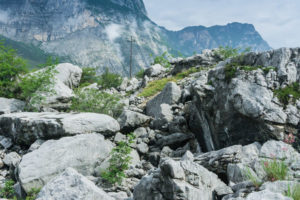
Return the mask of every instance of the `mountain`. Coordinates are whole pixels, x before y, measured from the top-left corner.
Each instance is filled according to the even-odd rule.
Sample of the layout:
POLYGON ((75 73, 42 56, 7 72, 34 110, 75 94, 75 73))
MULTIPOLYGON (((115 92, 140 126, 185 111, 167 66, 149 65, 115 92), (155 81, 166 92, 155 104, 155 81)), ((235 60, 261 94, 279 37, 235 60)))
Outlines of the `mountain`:
POLYGON ((167 30, 157 25, 148 18, 146 9, 142 0, 74 0, 70 1, 62 0, 0 0, 0 35, 14 42, 12 46, 19 50, 20 55, 24 55, 33 63, 41 62, 34 56, 37 51, 41 54, 52 55, 60 57, 62 61, 68 61, 83 67, 88 66, 99 67, 99 72, 103 71, 104 67, 109 67, 111 71, 117 72, 124 75, 128 75, 129 71, 130 53, 130 44, 129 39, 133 36, 133 71, 135 72, 150 65, 153 59, 151 55, 159 55, 165 51, 175 53, 182 52, 183 55, 187 56, 206 48, 213 48, 223 45, 227 45, 246 47, 251 46, 255 50, 262 50, 271 49, 268 45, 255 30, 252 25, 235 23, 224 26, 216 26, 207 28, 202 26, 196 27, 189 27, 177 32, 167 30), (30 53, 26 50, 17 47, 24 44, 28 45, 28 49, 33 46, 36 50, 30 53))

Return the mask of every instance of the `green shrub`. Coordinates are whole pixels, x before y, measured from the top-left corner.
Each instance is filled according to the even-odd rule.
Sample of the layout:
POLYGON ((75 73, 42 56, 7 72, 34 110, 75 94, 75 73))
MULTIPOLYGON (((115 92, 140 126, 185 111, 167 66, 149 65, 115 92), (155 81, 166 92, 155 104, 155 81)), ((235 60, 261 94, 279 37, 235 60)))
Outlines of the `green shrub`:
POLYGON ((106 68, 104 73, 99 77, 98 84, 104 89, 108 89, 113 87, 116 88, 120 86, 122 82, 122 77, 120 75, 112 73, 110 73, 108 68, 106 68))
POLYGON ((53 89, 55 82, 54 77, 57 72, 54 65, 53 66, 49 66, 41 70, 24 75, 26 76, 21 77, 18 85, 20 89, 20 94, 18 98, 27 102, 27 106, 30 111, 31 108, 32 110, 34 105, 37 105, 42 104, 45 97, 43 94, 55 94, 54 90, 53 89))
POLYGON ((158 56, 154 58, 154 60, 153 64, 159 64, 166 68, 170 68, 171 66, 170 61, 169 63, 167 52, 165 52, 160 56, 158 56))
POLYGON ((51 56, 49 56, 44 64, 40 64, 36 67, 40 68, 44 68, 49 66, 58 65, 59 63, 59 59, 58 57, 54 58, 51 56))
POLYGON ((133 143, 134 138, 135 138, 133 134, 129 134, 126 141, 122 141, 118 142, 117 146, 113 148, 110 159, 109 160, 109 167, 105 171, 101 173, 102 178, 112 184, 121 184, 122 180, 126 177, 125 172, 129 167, 132 158, 131 158, 130 154, 132 150, 133 149, 129 146, 133 143))
POLYGON ((0 96, 3 97, 10 98, 14 98, 16 93, 17 93, 17 82, 18 78, 27 72, 28 72, 25 61, 21 58, 17 56, 17 52, 13 49, 9 47, 4 46, 4 45, 3 41, 0 41, 0 96))
POLYGON ((285 163, 284 161, 278 160, 274 158, 272 161, 264 161, 262 164, 264 171, 266 172, 268 181, 270 181, 285 180, 288 172, 288 167, 285 163))
POLYGON ((119 104, 120 98, 118 95, 113 95, 94 89, 89 89, 81 90, 83 89, 78 89, 76 90, 75 91, 75 96, 72 100, 71 110, 73 111, 80 112, 89 112, 106 114, 116 118, 122 113, 124 105, 120 103, 119 104))
POLYGON ((294 101, 300 98, 300 86, 298 82, 296 82, 290 85, 285 87, 286 88, 281 88, 274 91, 274 95, 277 96, 281 103, 284 103, 282 104, 287 105, 292 97, 293 101, 294 101))
POLYGON ((289 184, 288 189, 288 190, 286 194, 285 195, 293 199, 294 200, 300 200, 300 184, 296 184, 298 185, 294 186, 294 188, 291 188, 289 184))
POLYGON ((138 72, 137 72, 135 76, 138 78, 143 78, 144 76, 145 71, 146 70, 142 69, 138 72))
POLYGON ((251 47, 245 48, 243 51, 242 48, 234 48, 229 46, 225 46, 225 47, 220 46, 217 51, 219 55, 221 55, 223 59, 226 59, 239 56, 244 55, 244 54, 249 52, 251 51, 251 47))
POLYGON ((96 68, 88 67, 84 67, 86 68, 82 68, 82 76, 80 82, 80 87, 84 87, 97 82, 99 81, 99 76, 96 75, 96 68))
POLYGON ((15 191, 13 185, 14 187, 14 183, 15 184, 13 180, 9 180, 5 182, 5 186, 2 188, 1 187, 0 193, 0 197, 2 198, 6 198, 11 199, 9 198, 14 198, 15 191))
POLYGON ((26 199, 24 200, 35 200, 36 199, 39 192, 40 192, 41 188, 32 188, 27 194, 26 199))

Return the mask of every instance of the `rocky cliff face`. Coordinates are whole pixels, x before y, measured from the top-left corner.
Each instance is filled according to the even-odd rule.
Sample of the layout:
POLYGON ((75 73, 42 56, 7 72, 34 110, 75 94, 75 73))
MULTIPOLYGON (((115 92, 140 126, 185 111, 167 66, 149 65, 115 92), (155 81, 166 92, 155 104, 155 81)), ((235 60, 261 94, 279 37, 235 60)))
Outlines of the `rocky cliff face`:
MULTIPOLYGON (((0 0, 0 35, 10 39, 32 45, 40 49, 39 55, 49 54, 60 57, 62 61, 68 61, 83 67, 87 66, 100 67, 99 72, 103 71, 104 67, 108 67, 112 71, 127 75, 129 74, 130 48, 129 38, 132 36, 134 40, 133 47, 133 71, 136 72, 143 68, 149 66, 153 59, 150 55, 159 55, 165 51, 177 54, 181 52, 185 55, 190 55, 203 49, 208 48, 213 48, 223 45, 228 45, 246 47, 251 46, 255 50, 264 50, 270 48, 255 30, 252 25, 245 25, 236 23, 225 26, 218 26, 209 28, 201 27, 190 27, 178 32, 172 32, 158 26, 147 17, 147 13, 144 4, 142 0, 127 1, 113 0, 76 0, 70 1, 48 0, 14 0, 8 1, 4 0, 0 0)), ((31 58, 35 56, 28 56, 26 51, 20 50, 22 55, 31 58)))

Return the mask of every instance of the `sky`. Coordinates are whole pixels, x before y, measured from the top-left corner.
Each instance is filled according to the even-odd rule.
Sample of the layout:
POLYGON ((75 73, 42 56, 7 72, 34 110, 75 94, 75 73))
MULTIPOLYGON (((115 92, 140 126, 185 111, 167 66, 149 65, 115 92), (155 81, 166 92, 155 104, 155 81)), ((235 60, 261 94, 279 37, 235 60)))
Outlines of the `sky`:
POLYGON ((145 5, 148 12, 149 18, 159 25, 165 27, 170 30, 179 30, 187 26, 194 26, 201 25, 205 26, 224 25, 233 22, 249 23, 254 25, 256 29, 272 48, 289 47, 300 47, 300 0, 144 0, 145 5))

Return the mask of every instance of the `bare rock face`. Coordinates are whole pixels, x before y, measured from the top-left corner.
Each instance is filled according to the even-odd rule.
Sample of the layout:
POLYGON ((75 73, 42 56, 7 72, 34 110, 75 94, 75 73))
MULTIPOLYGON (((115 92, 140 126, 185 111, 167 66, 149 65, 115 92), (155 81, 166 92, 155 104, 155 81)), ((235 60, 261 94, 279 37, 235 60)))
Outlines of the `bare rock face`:
POLYGON ((65 136, 75 135, 79 134, 98 133, 105 135, 113 134, 119 131, 120 127, 117 121, 111 117, 106 115, 101 114, 89 113, 54 113, 48 112, 36 113, 25 112, 27 113, 16 113, 1 115, 0 118, 0 133, 9 137, 14 140, 17 144, 29 146, 38 139, 45 139, 43 140, 59 138, 65 136))
POLYGON ((299 124, 300 118, 300 114, 297 101, 290 101, 285 106, 275 95, 274 91, 285 87, 299 81, 300 57, 300 48, 291 49, 283 48, 282 49, 274 50, 261 53, 250 53, 245 55, 239 59, 234 58, 218 64, 214 69, 210 70, 207 77, 203 76, 192 82, 191 94, 193 98, 193 102, 189 114, 189 124, 205 151, 209 151, 236 144, 248 144, 255 141, 264 142, 271 138, 275 138, 279 140, 283 140, 289 135, 298 133, 295 127, 299 124), (238 67, 231 77, 224 71, 227 65, 227 71, 230 64, 234 69, 234 65, 238 67))
POLYGON ((210 200, 214 198, 214 191, 217 190, 222 191, 226 194, 232 193, 231 189, 224 183, 214 174, 203 167, 195 163, 190 160, 176 161, 167 158, 160 164, 160 168, 154 171, 143 177, 139 183, 134 190, 134 199, 137 200, 143 200, 141 199, 150 200, 155 199, 160 200, 175 199, 198 200, 210 200))
POLYGON ((97 200, 101 199, 110 200, 115 200, 107 194, 100 188, 98 187, 92 182, 72 168, 67 168, 63 173, 53 179, 44 186, 38 195, 37 200, 47 200, 51 199, 54 200, 67 199, 88 200, 86 199, 93 200, 97 200))
POLYGON ((45 142, 36 150, 24 155, 18 167, 18 178, 24 190, 27 192, 34 188, 39 188, 45 185, 53 178, 69 167, 76 169, 80 173, 86 176, 93 174, 96 166, 101 164, 106 158, 108 158, 113 147, 112 143, 99 134, 86 134, 84 135, 79 135, 71 137, 67 137, 57 140, 50 140, 45 142))

